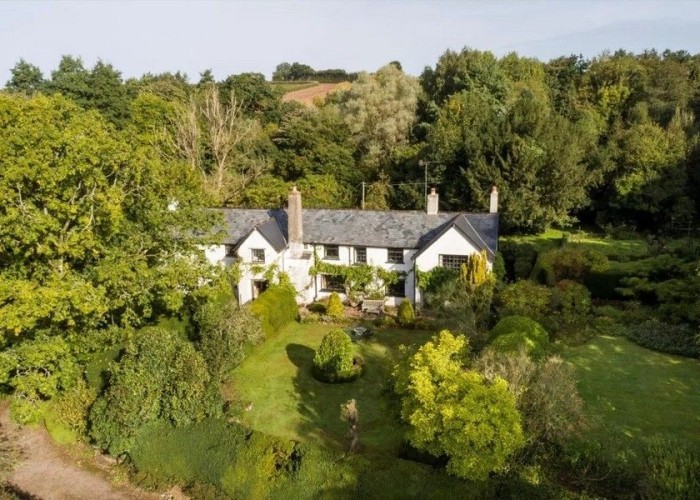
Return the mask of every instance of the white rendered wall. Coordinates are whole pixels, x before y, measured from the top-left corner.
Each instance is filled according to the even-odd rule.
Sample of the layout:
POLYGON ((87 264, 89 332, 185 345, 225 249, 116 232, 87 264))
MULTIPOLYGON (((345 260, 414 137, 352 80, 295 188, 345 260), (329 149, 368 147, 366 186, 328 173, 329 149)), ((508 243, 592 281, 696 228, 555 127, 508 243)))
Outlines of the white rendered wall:
POLYGON ((238 285, 239 303, 244 304, 251 301, 253 297, 252 284, 252 280, 259 279, 264 279, 264 270, 266 270, 272 265, 277 264, 280 271, 284 271, 284 265, 283 252, 278 254, 266 239, 256 230, 251 233, 241 244, 237 250, 237 253, 241 268, 241 278, 238 285), (264 249, 265 253, 265 263, 260 263, 252 262, 252 249, 264 249), (253 267, 259 267, 264 268, 263 272, 253 272, 253 267))
MULTIPOLYGON (((414 287, 415 279, 413 271, 413 264, 412 257, 416 251, 415 249, 403 249, 404 263, 387 263, 388 249, 376 247, 366 247, 367 265, 379 267, 383 269, 401 272, 406 274, 405 293, 405 297, 387 297, 386 304, 389 306, 396 306, 405 299, 414 300, 414 287)), ((355 264, 355 257, 354 246, 347 246, 339 245, 339 259, 325 259, 324 245, 314 245, 313 248, 322 262, 330 264, 341 265, 351 265, 355 264)), ((321 278, 319 275, 313 284, 315 292, 312 298, 321 299, 328 297, 332 292, 322 290, 321 285, 321 278)), ((339 292, 341 299, 346 300, 345 294, 339 292)))
MULTIPOLYGON (((459 255, 466 256, 478 253, 478 249, 458 230, 452 227, 420 254, 415 261, 416 268, 421 271, 428 271, 440 265, 439 258, 440 255, 459 255)), ((422 303, 422 298, 420 288, 416 293, 416 303, 422 303)))

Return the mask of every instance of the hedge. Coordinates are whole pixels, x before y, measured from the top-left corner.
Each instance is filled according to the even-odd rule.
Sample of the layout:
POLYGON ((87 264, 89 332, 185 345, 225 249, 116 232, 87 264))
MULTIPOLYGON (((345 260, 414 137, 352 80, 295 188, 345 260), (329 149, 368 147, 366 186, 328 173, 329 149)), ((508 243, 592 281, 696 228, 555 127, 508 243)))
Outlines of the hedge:
POLYGON ((268 338, 276 334, 286 325, 291 322, 296 320, 298 316, 298 307, 296 303, 294 292, 286 287, 278 286, 274 286, 269 288, 259 296, 251 305, 251 310, 261 321, 263 330, 268 338))
POLYGON ((426 498, 469 499, 494 497, 494 483, 471 483, 451 476, 430 466, 389 456, 371 455, 350 455, 309 443, 299 443, 275 437, 218 419, 209 419, 187 427, 173 428, 163 424, 150 425, 140 434, 137 446, 131 454, 130 459, 136 471, 135 481, 144 486, 163 488, 176 484, 186 485, 185 492, 196 498, 286 498, 305 499, 328 498, 350 499, 355 498, 381 499, 392 498, 426 498))

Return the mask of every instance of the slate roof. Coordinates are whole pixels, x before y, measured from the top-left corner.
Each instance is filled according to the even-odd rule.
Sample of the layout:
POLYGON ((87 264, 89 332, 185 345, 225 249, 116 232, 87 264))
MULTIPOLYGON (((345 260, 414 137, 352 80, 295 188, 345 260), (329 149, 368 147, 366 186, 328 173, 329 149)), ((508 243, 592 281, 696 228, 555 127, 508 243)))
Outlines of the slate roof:
MULTIPOLYGON (((429 215, 421 211, 387 211, 324 209, 305 209, 303 211, 303 238, 305 243, 376 247, 385 248, 389 247, 421 249, 450 227, 456 226, 480 248, 486 248, 492 253, 496 253, 498 233, 498 214, 485 213, 473 214, 447 212, 429 215)), ((245 209, 221 209, 225 216, 227 235, 224 243, 237 244, 256 227, 277 250, 285 247, 287 239, 287 214, 285 210, 245 209)))

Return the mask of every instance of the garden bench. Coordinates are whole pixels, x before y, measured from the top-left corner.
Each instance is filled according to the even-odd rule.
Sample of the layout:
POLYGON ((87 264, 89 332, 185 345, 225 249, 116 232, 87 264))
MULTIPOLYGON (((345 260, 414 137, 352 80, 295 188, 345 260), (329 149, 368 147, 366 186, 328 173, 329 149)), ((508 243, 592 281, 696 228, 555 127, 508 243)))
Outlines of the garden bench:
POLYGON ((362 306, 361 308, 362 312, 379 315, 383 312, 384 304, 384 300, 379 300, 367 299, 362 302, 362 306))

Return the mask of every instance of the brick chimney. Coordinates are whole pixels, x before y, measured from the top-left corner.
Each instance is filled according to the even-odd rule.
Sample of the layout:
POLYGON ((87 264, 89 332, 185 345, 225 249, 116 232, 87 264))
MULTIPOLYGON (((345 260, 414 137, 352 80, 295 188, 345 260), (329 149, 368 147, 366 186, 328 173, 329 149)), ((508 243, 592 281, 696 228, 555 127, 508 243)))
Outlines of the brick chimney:
POLYGON ((498 211, 498 191, 496 186, 493 186, 491 190, 490 199, 490 213, 497 213, 498 211))
POLYGON ((438 215, 438 206, 439 196, 436 192, 435 188, 431 188, 430 194, 428 194, 427 199, 427 203, 426 210, 428 215, 438 215))
POLYGON ((287 211, 288 221, 288 233, 289 247, 291 251, 292 257, 300 257, 303 252, 303 236, 302 213, 302 205, 301 194, 295 185, 288 196, 288 207, 287 211))

